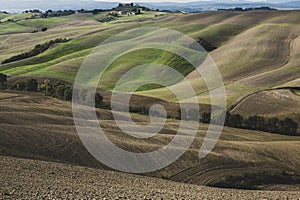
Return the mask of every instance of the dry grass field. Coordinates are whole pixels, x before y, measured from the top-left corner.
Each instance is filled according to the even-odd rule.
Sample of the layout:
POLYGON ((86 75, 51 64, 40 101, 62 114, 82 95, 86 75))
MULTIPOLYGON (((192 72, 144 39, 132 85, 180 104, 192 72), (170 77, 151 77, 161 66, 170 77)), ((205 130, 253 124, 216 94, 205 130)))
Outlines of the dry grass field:
POLYGON ((75 166, 49 162, 22 159, 7 157, 0 157, 0 162, 1 168, 0 175, 1 179, 0 186, 0 198, 3 199, 100 199, 174 199, 229 200, 251 199, 255 200, 260 199, 270 200, 275 199, 282 200, 289 199, 294 200, 299 199, 300 192, 261 191, 219 189, 180 183, 159 179, 142 176, 132 175, 115 172, 104 171, 98 169, 75 166))
POLYGON ((288 116, 293 119, 300 124, 300 99, 299 95, 298 90, 282 89, 277 89, 275 90, 263 91, 252 94, 246 97, 236 105, 232 108, 231 112, 240 114, 243 116, 252 116, 257 115, 264 116, 269 118, 274 117, 282 118, 288 116))
MULTIPOLYGON (((76 132, 72 116, 71 107, 71 103, 43 96, 37 93, 19 92, 0 92, 0 117, 1 121, 0 132, 0 156, 7 156, 63 163, 103 169, 108 169, 92 157, 83 146, 76 132)), ((198 133, 192 145, 189 149, 179 160, 162 170, 148 174, 147 175, 176 181, 196 184, 201 185, 206 185, 221 178, 233 174, 243 174, 247 172, 272 171, 287 171, 295 173, 299 173, 300 158, 300 137, 295 137, 279 135, 255 131, 243 130, 225 127, 220 139, 215 149, 205 159, 199 159, 198 154, 208 126, 201 123, 198 133)), ((115 144, 127 150, 135 152, 147 152, 155 150, 168 143, 176 134, 179 121, 173 119, 169 119, 160 134, 154 137, 143 140, 130 137, 121 132, 117 127, 110 112, 106 110, 98 110, 100 123, 109 139, 115 144)), ((132 118, 139 124, 144 124, 150 121, 147 116, 136 114, 132 114, 132 118)), ((281 190, 295 190, 295 186, 282 186, 274 184, 262 186, 266 189, 279 188, 281 190)))

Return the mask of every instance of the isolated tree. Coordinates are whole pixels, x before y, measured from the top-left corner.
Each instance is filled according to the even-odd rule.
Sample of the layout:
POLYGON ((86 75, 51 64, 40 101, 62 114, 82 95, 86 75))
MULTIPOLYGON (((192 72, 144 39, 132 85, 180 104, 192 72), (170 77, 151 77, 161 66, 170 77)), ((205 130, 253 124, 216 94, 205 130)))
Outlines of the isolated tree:
POLYGON ((291 134, 293 135, 297 133, 298 124, 295 122, 290 118, 285 118, 281 123, 281 133, 287 134, 291 134))
POLYGON ((95 98, 95 107, 98 108, 103 108, 104 106, 103 97, 98 93, 96 93, 95 98))
POLYGON ((232 114, 234 115, 230 115, 228 118, 228 124, 230 127, 241 128, 243 124, 244 119, 243 118, 241 115, 237 114, 232 114))
POLYGON ((25 82, 21 80, 17 80, 15 83, 14 87, 16 90, 20 90, 21 91, 25 90, 26 86, 25 82))
POLYGON ((54 92, 54 86, 52 85, 50 80, 46 79, 47 80, 44 80, 45 91, 45 95, 48 96, 52 96, 54 92))
POLYGON ((26 83, 26 90, 29 91, 35 92, 38 91, 38 83, 36 79, 30 78, 32 79, 27 80, 26 83))
POLYGON ((0 89, 5 89, 3 90, 7 89, 7 75, 0 73, 0 89))
POLYGON ((55 83, 54 90, 54 97, 61 99, 63 99, 65 90, 65 85, 61 83, 57 83, 56 85, 55 83))
POLYGON ((68 87, 66 87, 64 91, 63 100, 69 101, 72 100, 72 88, 68 87))
POLYGON ((269 120, 268 118, 267 127, 268 131, 274 133, 279 133, 280 131, 281 122, 280 121, 278 118, 270 118, 269 120))
POLYGON ((201 122, 204 123, 210 123, 211 119, 211 113, 203 112, 201 115, 201 122))

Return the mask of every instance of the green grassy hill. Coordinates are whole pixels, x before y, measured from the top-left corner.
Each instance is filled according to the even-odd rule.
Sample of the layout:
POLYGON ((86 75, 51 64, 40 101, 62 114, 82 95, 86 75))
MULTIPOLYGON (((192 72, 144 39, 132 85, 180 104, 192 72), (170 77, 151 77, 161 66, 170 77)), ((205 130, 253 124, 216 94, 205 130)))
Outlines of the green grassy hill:
MULTIPOLYGON (((157 12, 146 12, 142 15, 130 16, 123 16, 114 21, 106 23, 100 23, 95 20, 106 13, 96 15, 88 14, 76 14, 68 16, 42 19, 35 19, 21 20, 17 22, 8 22, 1 24, 0 42, 0 61, 33 49, 35 45, 59 38, 70 38, 71 41, 54 45, 46 51, 36 56, 11 63, 0 65, 0 72, 5 73, 12 77, 23 76, 30 76, 49 77, 71 82, 74 81, 77 70, 86 56, 90 53, 92 49, 107 38, 117 33, 134 28, 148 26, 155 26, 174 29, 189 35, 196 40, 205 40, 208 44, 218 48, 209 53, 220 70, 223 77, 227 93, 229 106, 236 103, 244 97, 252 93, 266 89, 281 87, 292 87, 299 86, 300 72, 299 74, 300 24, 299 11, 252 11, 250 12, 208 12, 193 14, 169 14, 157 12), (31 33, 33 30, 47 27, 48 31, 31 33)), ((99 85, 102 89, 111 90, 121 74, 129 70, 136 65, 150 62, 167 64, 176 69, 190 80, 198 95, 200 103, 210 104, 210 99, 206 87, 201 78, 187 65, 186 61, 175 57, 168 53, 150 50, 146 50, 133 53, 120 58, 114 62, 99 85)), ((152 85, 140 88, 138 94, 158 98, 169 101, 177 102, 167 89, 152 85)), ((179 79, 172 88, 183 89, 179 79)), ((16 18, 17 16, 3 16, 16 18)))

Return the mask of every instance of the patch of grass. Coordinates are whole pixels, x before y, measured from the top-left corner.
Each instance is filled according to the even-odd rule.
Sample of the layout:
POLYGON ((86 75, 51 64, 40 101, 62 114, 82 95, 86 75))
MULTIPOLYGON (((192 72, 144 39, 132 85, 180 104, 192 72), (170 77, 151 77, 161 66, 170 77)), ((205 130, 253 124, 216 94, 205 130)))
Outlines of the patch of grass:
POLYGON ((35 15, 31 13, 14 14, 7 14, 1 13, 0 16, 0 20, 1 22, 5 22, 9 20, 24 20, 24 19, 32 17, 32 15, 35 15))
POLYGON ((44 27, 48 28, 57 24, 64 21, 68 20, 67 18, 61 17, 53 17, 49 18, 35 19, 23 20, 16 23, 23 26, 25 26, 40 29, 40 28, 44 28, 44 27))
MULTIPOLYGON (((121 77, 125 73, 137 66, 147 64, 161 64, 172 68, 184 76, 188 75, 191 72, 195 69, 189 62, 179 56, 173 54, 173 53, 155 49, 143 49, 145 50, 134 51, 122 56, 118 59, 112 63, 105 73, 102 80, 100 81, 100 85, 105 88, 109 90, 113 89, 116 83, 121 77)), ((172 84, 174 84, 182 80, 182 79, 174 74, 174 77, 170 77, 170 74, 163 75, 169 72, 158 68, 157 68, 150 67, 146 67, 137 74, 132 74, 126 82, 122 83, 122 87, 126 87, 125 91, 131 87, 141 82, 147 82, 147 80, 153 80, 158 78, 163 82, 165 78, 166 83, 170 86, 170 80, 172 80, 172 84), (154 74, 157 74, 157 76, 153 77, 154 74)), ((148 84, 145 86, 139 88, 139 91, 144 90, 148 90, 163 87, 156 84, 148 84)))
POLYGON ((34 31, 34 28, 30 27, 28 27, 14 23, 2 23, 4 24, 0 24, 0 35, 8 34, 25 33, 30 33, 34 31))
POLYGON ((212 45, 218 47, 223 43, 227 41, 233 37, 233 36, 237 35, 247 28, 242 25, 236 24, 215 24, 217 25, 208 26, 208 27, 201 30, 192 34, 192 37, 197 38, 201 38, 205 40, 211 44, 212 45))

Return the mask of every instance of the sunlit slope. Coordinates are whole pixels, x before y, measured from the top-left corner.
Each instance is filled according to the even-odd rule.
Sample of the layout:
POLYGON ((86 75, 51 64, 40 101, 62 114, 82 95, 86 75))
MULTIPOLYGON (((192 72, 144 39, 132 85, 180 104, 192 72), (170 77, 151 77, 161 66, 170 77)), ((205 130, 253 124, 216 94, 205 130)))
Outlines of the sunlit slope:
MULTIPOLYGON (((227 92, 229 104, 243 96, 253 92, 274 87, 289 86, 297 86, 300 75, 300 59, 299 54, 300 40, 299 36, 300 32, 300 24, 299 11, 278 11, 276 12, 270 12, 268 18, 253 26, 233 37, 222 45, 217 49, 210 53, 210 55, 221 72, 227 92)), ((199 95, 200 102, 209 103, 209 96, 206 91, 207 89, 201 78, 196 71, 188 75, 188 77, 199 95)), ((159 95, 163 98, 169 99, 169 95, 162 90, 158 91, 147 91, 142 94, 157 96, 155 95, 159 95)), ((173 87, 181 88, 180 83, 173 87)), ((208 67, 203 65, 200 69, 208 67)))
POLYGON ((300 96, 299 90, 283 89, 277 89, 275 90, 268 90, 255 93, 249 95, 243 99, 231 108, 231 112, 240 114, 243 116, 252 116, 256 115, 265 116, 268 118, 275 117, 279 118, 283 118, 287 116, 293 119, 299 124, 300 122, 300 96))
MULTIPOLYGON (((15 34, 6 34, 0 37, 3 37, 2 47, 0 51, 0 61, 13 56, 31 50, 35 45, 44 43, 52 39, 68 37, 74 40, 64 44, 58 44, 47 51, 37 56, 5 65, 1 67, 1 71, 13 75, 49 75, 49 70, 54 72, 49 76, 55 76, 59 78, 70 80, 73 78, 75 73, 68 73, 66 77, 63 77, 67 74, 59 71, 69 70, 70 66, 74 70, 79 67, 84 58, 89 52, 91 48, 96 46, 105 39, 119 32, 142 26, 154 26, 165 27, 177 30, 190 35, 196 39, 202 38, 214 45, 219 45, 253 24, 256 23, 253 19, 251 23, 245 24, 243 22, 239 23, 238 13, 224 12, 204 13, 192 15, 170 14, 160 17, 154 16, 162 13, 145 13, 144 18, 138 17, 123 17, 119 20, 113 22, 102 24, 98 23, 94 20, 95 16, 79 14, 68 17, 41 19, 36 19, 18 22, 30 28, 40 26, 41 22, 47 25, 52 20, 47 32, 15 34), (223 23, 224 18, 229 20, 223 23)), ((4 26, 14 26, 14 23, 9 23, 4 26)), ((160 58, 161 61, 166 58, 160 58)))
MULTIPOLYGON (((58 38, 71 38, 72 40, 66 43, 55 44, 46 51, 36 56, 0 66, 0 71, 11 76, 36 76, 56 78, 72 82, 80 65, 93 48, 106 39, 122 31, 145 26, 170 28, 187 34, 197 40, 204 40, 212 46, 218 48, 209 53, 221 73, 226 87, 229 104, 250 93, 265 89, 282 86, 299 86, 299 70, 300 26, 299 11, 255 11, 251 12, 209 12, 193 14, 167 14, 163 16, 157 16, 163 13, 149 12, 142 16, 122 17, 119 20, 107 23, 99 23, 95 20, 97 16, 82 14, 78 14, 60 18, 32 20, 17 22, 25 28, 39 27, 43 21, 48 28, 47 32, 27 33, 6 33, 0 36, 0 61, 32 49, 36 45, 58 38)), ((135 65, 152 62, 166 64, 178 70, 190 80, 198 95, 200 103, 210 103, 206 85, 200 77, 188 67, 183 60, 175 58, 170 60, 171 55, 164 53, 142 51, 127 57, 122 57, 113 64, 99 86, 107 90, 111 90, 120 75, 132 69, 135 65), (139 62, 132 62, 135 58, 139 62)), ((158 86, 148 86, 141 89, 140 94, 164 99, 170 101, 177 101, 165 88, 150 90, 158 86)), ((177 83, 171 87, 180 90, 184 89, 184 85, 177 83)), ((12 28, 16 24, 0 24, 12 28)))

